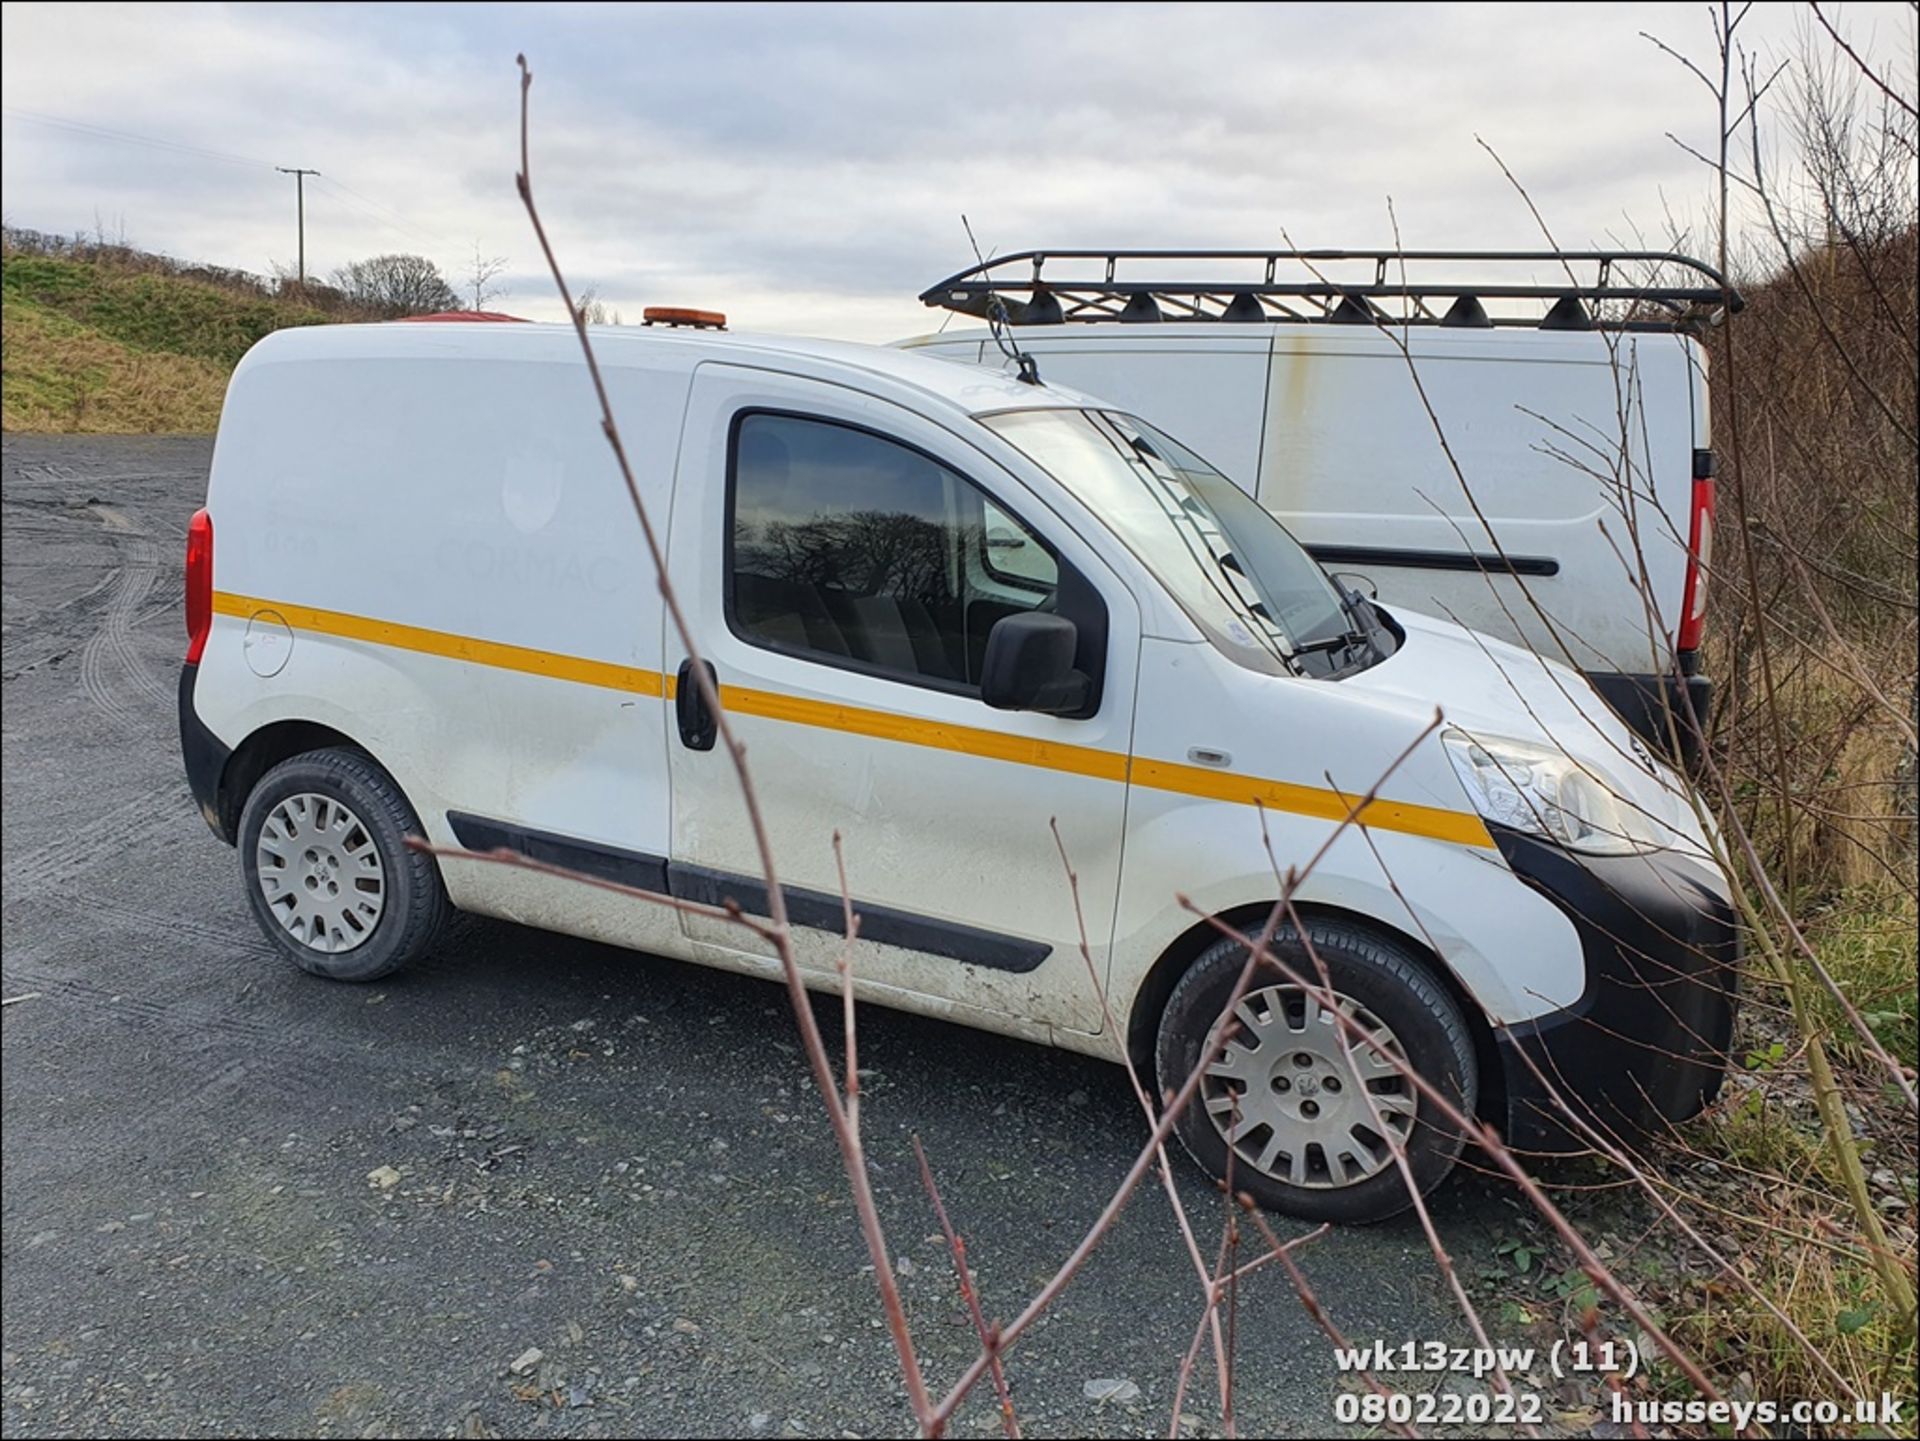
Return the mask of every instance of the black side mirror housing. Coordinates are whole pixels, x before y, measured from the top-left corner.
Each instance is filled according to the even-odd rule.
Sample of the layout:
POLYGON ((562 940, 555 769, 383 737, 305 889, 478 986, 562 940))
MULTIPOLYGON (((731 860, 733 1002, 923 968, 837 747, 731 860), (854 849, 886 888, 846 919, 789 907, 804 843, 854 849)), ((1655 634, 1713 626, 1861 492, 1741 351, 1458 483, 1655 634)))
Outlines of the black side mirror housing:
POLYGON ((989 633, 981 675, 981 695, 986 704, 998 709, 1035 711, 1050 714, 1070 714, 1084 710, 1091 688, 1091 679, 1073 666, 1079 633, 1073 621, 1050 612, 1025 612, 1000 618, 989 633))

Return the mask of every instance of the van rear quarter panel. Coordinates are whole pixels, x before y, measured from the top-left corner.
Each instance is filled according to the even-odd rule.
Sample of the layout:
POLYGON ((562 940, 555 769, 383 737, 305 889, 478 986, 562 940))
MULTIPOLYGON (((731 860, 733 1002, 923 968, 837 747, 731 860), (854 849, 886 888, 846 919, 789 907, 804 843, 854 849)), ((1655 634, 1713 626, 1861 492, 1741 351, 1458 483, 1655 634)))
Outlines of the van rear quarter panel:
POLYGON ((1553 576, 1491 579, 1483 574, 1362 565, 1388 603, 1462 622, 1591 671, 1664 671, 1684 589, 1694 423, 1689 341, 1666 334, 1477 332, 1471 341, 1433 331, 1412 335, 1413 365, 1377 333, 1351 338, 1321 331, 1276 335, 1258 496, 1303 542, 1536 557, 1558 566, 1553 576))
MULTIPOLYGON (((453 843, 445 812, 461 810, 661 855, 669 843, 664 704, 658 695, 663 613, 651 565, 577 354, 544 335, 527 335, 524 358, 463 358, 458 334, 437 326, 367 354, 341 326, 324 335, 283 333, 257 346, 235 374, 223 414, 209 488, 216 591, 226 598, 203 657, 195 705, 228 745, 277 720, 318 720, 359 742, 396 778, 434 842, 453 843), (314 610, 606 663, 655 677, 655 690, 556 679, 424 650, 341 637, 314 610), (270 677, 255 674, 243 638, 262 610, 286 617, 295 636, 284 666, 270 677)), ((663 531, 689 373, 684 362, 611 367, 607 379, 642 491, 663 531)), ((442 866, 456 904, 549 925, 562 891, 473 863, 442 866)), ((677 934, 670 912, 636 906, 630 944, 677 934)))

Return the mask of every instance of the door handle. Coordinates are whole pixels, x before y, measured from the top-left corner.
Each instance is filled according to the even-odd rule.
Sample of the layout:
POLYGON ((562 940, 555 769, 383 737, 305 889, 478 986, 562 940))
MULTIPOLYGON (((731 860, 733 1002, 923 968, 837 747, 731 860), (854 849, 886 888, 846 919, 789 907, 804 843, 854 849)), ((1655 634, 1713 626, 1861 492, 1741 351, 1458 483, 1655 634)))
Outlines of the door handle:
MULTIPOLYGON (((699 751, 712 750, 717 733, 717 718, 706 703, 700 687, 693 677, 693 658, 684 660, 678 670, 675 697, 675 708, 681 740, 688 749, 699 751)), ((711 662, 701 661, 707 676, 717 690, 717 675, 711 662)))

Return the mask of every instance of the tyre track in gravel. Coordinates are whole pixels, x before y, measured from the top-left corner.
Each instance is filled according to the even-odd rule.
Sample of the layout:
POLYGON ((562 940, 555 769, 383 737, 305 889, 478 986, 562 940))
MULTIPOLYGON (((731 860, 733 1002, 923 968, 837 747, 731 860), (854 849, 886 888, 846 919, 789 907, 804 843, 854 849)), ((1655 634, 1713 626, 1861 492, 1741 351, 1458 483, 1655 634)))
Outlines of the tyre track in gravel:
POLYGON ((202 941, 217 953, 232 953, 284 963, 284 957, 259 932, 250 915, 237 917, 227 923, 209 922, 178 914, 157 914, 152 910, 92 893, 83 894, 77 890, 53 889, 42 898, 57 906, 83 907, 89 915, 124 923, 127 928, 150 935, 156 929, 170 936, 202 941))
POLYGON ((11 643, 3 653, 1 679, 10 681, 72 653, 78 643, 68 635, 62 635, 51 643, 41 643, 38 649, 23 655, 25 644, 14 638, 24 632, 35 634, 47 629, 63 631, 84 623, 86 616, 119 579, 117 568, 110 567, 84 591, 33 613, 10 620, 7 640, 11 643))
POLYGON ((256 1055, 296 1057, 306 1063, 301 1081, 309 1083, 330 1075, 344 1058, 406 1071, 412 1066, 349 1042, 334 1042, 290 1028, 284 1020, 250 1016, 235 1009, 231 995, 223 991, 179 992, 168 996, 141 995, 82 976, 63 974, 34 965, 9 962, 5 968, 5 984, 9 994, 37 993, 37 1001, 74 1002, 100 1016, 127 1021, 140 1030, 162 1029, 193 1040, 192 1050, 225 1049, 224 1042, 247 1041, 256 1055))
MULTIPOLYGON (((249 1111, 323 1094, 347 1073, 369 1088, 397 1078, 415 1078, 433 1062, 419 1053, 332 1039, 325 1032, 304 1030, 283 1020, 251 1016, 235 1010, 231 996, 214 991, 147 997, 82 977, 9 963, 2 982, 8 995, 33 994, 33 1008, 52 1007, 85 1018, 81 1023, 104 1042, 115 1033, 162 1043, 183 1066, 171 1068, 172 1081, 153 1076, 127 1104, 142 1126, 151 1127, 179 1114, 218 1111, 224 1098, 243 1099, 249 1111)), ((109 1134, 70 1134, 59 1139, 58 1150, 71 1162, 118 1154, 125 1138, 109 1134)))
POLYGON ((132 624, 153 587, 158 572, 159 554, 156 543, 121 513, 103 505, 93 508, 116 538, 116 547, 122 558, 101 626, 82 648, 79 683, 89 700, 118 727, 136 735, 150 732, 166 715, 171 698, 165 686, 152 676, 131 643, 132 624))
POLYGON ((183 777, 157 782, 93 820, 68 826, 62 838, 18 860, 10 856, 0 879, 8 906, 61 887, 98 867, 124 863, 128 852, 176 827, 186 827, 198 814, 183 777))

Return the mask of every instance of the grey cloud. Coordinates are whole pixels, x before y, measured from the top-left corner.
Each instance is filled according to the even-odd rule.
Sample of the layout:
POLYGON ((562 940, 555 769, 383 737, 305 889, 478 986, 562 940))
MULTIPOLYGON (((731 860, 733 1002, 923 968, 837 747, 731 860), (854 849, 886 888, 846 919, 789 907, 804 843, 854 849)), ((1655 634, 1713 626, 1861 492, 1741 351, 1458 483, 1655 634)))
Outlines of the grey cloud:
MULTIPOLYGON (((1598 242, 1633 219, 1659 234, 1663 193, 1690 207, 1703 179, 1662 133, 1706 134, 1712 123, 1697 89, 1635 33, 1647 28, 1698 54, 1710 43, 1695 5, 984 6, 116 7, 10 4, 4 13, 7 105, 283 163, 315 164, 355 195, 320 186, 310 195, 309 249, 319 270, 378 249, 421 248, 456 272, 471 238, 515 258, 511 310, 557 314, 510 181, 517 158, 515 50, 533 58, 535 185, 572 273, 629 314, 651 299, 749 308, 736 318, 876 338, 927 327, 913 294, 966 259, 963 209, 986 244, 1278 244, 1385 243, 1391 195, 1409 244, 1534 244, 1532 219, 1472 137, 1483 134, 1524 179, 1567 245, 1598 242)), ((76 136, 8 119, 3 205, 12 223, 65 229, 121 212, 135 241, 253 269, 292 255, 290 184, 272 173, 76 136)), ((1892 56, 1910 30, 1904 5, 1846 5, 1844 22, 1892 56)), ((1783 46, 1793 23, 1760 6, 1754 40, 1783 46)))

